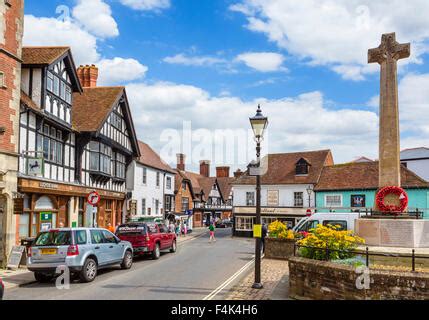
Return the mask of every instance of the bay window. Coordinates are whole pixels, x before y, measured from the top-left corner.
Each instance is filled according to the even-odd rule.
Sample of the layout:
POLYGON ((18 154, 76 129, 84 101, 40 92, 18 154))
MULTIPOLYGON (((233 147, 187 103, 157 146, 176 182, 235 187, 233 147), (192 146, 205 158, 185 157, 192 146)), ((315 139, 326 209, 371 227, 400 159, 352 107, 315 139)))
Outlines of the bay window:
POLYGON ((111 173, 111 161, 112 151, 110 147, 102 143, 94 141, 91 141, 89 145, 90 153, 90 171, 96 171, 101 172, 110 175, 111 173))
POLYGON ((55 128, 45 123, 38 132, 37 135, 37 151, 43 151, 43 158, 47 161, 58 164, 63 165, 63 155, 64 145, 62 131, 55 128))

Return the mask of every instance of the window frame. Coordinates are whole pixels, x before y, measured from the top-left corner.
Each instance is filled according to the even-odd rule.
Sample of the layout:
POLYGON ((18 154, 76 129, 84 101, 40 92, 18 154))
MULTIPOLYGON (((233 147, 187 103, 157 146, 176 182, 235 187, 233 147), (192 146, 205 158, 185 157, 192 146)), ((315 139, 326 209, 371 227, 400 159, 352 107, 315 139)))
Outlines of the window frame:
POLYGON ((339 208, 343 206, 343 195, 341 194, 325 194, 324 199, 325 207, 334 208, 339 208), (340 197, 340 204, 338 205, 328 205, 327 197, 340 197))
POLYGON ((255 206, 255 192, 253 191, 246 191, 246 206, 255 206), (252 195, 251 199, 248 197, 251 195, 252 195), (250 199, 252 201, 249 201, 250 199))
POLYGON ((294 191, 294 207, 296 207, 300 208, 304 207, 304 192, 300 191, 296 191, 295 193, 294 191), (300 200, 301 204, 300 204, 296 201, 299 200, 299 196, 297 199, 297 195, 301 195, 301 199, 300 200))

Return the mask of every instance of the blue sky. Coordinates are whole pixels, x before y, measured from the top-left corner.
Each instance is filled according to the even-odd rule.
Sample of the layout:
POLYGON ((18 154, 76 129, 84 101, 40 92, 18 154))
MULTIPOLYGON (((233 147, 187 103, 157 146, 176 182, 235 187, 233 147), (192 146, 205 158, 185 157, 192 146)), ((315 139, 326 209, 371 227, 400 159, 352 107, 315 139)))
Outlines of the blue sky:
MULTIPOLYGON (((161 141, 162 130, 169 128, 180 130, 183 125, 180 120, 192 120, 192 128, 209 130, 247 128, 247 116, 253 115, 257 103, 261 102, 266 114, 271 117, 268 152, 282 152, 328 148, 332 149, 337 162, 348 161, 361 155, 377 158, 378 108, 376 104, 379 87, 378 65, 366 65, 367 48, 378 46, 382 33, 396 31, 398 42, 412 42, 413 56, 399 65, 399 78, 401 113, 402 147, 413 147, 425 144, 429 134, 428 118, 424 110, 428 103, 429 94, 420 92, 429 82, 427 61, 429 28, 425 12, 429 13, 427 1, 416 0, 413 7, 397 0, 393 7, 389 1, 380 0, 376 7, 370 0, 334 1, 303 0, 298 4, 291 0, 88 0, 84 1, 70 0, 53 1, 41 0, 26 0, 26 17, 25 44, 38 45, 71 45, 78 63, 97 63, 104 76, 100 85, 127 85, 136 125, 140 137, 161 152, 166 143, 161 141), (63 25, 55 9, 63 4, 70 10, 70 25, 63 25)), ((235 161, 230 165, 243 165, 235 161)), ((194 165, 199 159, 193 159, 194 165)))

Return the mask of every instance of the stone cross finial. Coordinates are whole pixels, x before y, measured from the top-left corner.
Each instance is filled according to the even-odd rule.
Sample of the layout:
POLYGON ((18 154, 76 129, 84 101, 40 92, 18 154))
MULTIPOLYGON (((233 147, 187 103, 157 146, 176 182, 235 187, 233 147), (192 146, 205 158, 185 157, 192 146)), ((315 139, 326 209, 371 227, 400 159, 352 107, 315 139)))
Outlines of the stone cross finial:
POLYGON ((396 61, 400 59, 408 58, 410 55, 410 43, 400 44, 396 41, 396 37, 395 33, 391 33, 387 34, 383 34, 380 46, 376 48, 368 50, 368 63, 377 63, 381 64, 383 62, 387 60, 394 60, 396 61))
POLYGON ((368 63, 379 63, 381 67, 380 88, 380 112, 379 119, 380 123, 379 130, 379 187, 392 186, 401 186, 400 175, 400 145, 399 122, 398 96, 397 73, 397 60, 410 57, 410 44, 399 44, 396 40, 395 33, 382 34, 381 45, 377 48, 368 50, 368 63))

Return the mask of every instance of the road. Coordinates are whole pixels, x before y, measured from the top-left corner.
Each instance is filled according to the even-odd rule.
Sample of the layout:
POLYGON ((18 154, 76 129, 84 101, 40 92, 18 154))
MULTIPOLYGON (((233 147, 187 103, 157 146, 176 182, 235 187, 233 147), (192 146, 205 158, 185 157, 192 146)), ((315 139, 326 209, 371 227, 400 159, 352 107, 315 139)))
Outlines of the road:
POLYGON ((123 300, 176 300, 181 299, 198 300, 209 297, 215 299, 223 299, 228 289, 236 283, 246 272, 241 273, 231 281, 224 283, 246 265, 250 267, 255 243, 251 239, 231 238, 231 229, 216 229, 217 242, 209 243, 207 234, 180 244, 175 254, 168 253, 163 254, 159 260, 152 260, 148 257, 136 259, 131 270, 120 270, 119 266, 112 269, 100 270, 98 277, 91 283, 72 282, 69 289, 57 289, 54 282, 46 284, 36 283, 28 284, 6 291, 4 300, 25 300, 29 299, 56 300, 72 300, 76 299, 85 300, 123 300), (225 288, 220 291, 224 284, 225 288))

